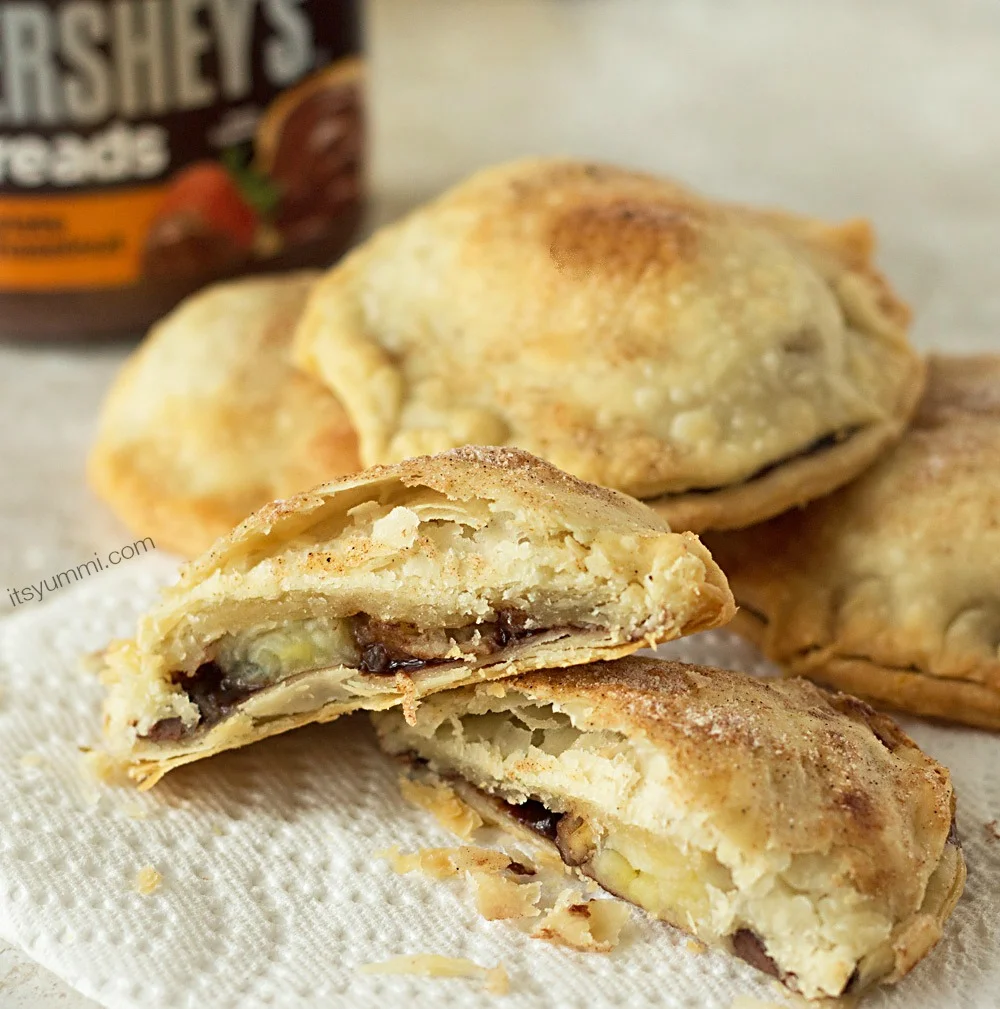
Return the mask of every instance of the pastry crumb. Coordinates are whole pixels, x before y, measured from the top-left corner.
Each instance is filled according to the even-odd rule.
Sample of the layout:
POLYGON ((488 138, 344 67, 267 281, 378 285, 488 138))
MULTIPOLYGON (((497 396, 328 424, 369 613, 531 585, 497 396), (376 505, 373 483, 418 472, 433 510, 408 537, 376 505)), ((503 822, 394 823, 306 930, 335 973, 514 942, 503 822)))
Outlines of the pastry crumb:
POLYGON ((151 819, 156 815, 153 811, 136 803, 130 803, 125 806, 123 811, 128 818, 134 820, 144 820, 151 819))
POLYGON ((135 890, 141 895, 146 896, 151 894, 159 888, 163 880, 162 874, 156 870, 152 865, 141 868, 138 872, 135 879, 135 890))
POLYGON ((488 993, 498 995, 505 995, 509 993, 510 987, 509 977, 502 962, 498 962, 496 966, 487 970, 484 977, 484 988, 488 993))
POLYGON ((113 759, 106 751, 87 749, 81 751, 81 762, 87 775, 98 783, 106 785, 126 785, 130 784, 127 774, 121 764, 113 759))
POLYGON ((994 840, 1000 840, 1000 825, 998 825, 998 820, 995 819, 988 822, 983 826, 989 839, 994 840))
POLYGON ((435 954, 414 954, 394 957, 385 961, 364 964, 359 967, 359 972, 367 974, 410 974, 427 977, 477 977, 483 979, 486 990, 494 994, 506 994, 509 990, 509 979, 501 961, 494 968, 485 968, 466 958, 448 957, 435 954))
POLYGON ((510 857, 501 851, 472 846, 462 846, 451 848, 429 848, 406 854, 401 852, 397 845, 384 851, 376 852, 376 856, 386 859, 397 874, 405 874, 415 871, 420 871, 436 879, 441 879, 467 872, 501 872, 512 864, 510 857))
POLYGON ((687 950, 692 953, 698 955, 704 954, 708 950, 708 946, 699 939, 692 937, 687 940, 685 944, 687 950))
POLYGON ((476 908, 480 915, 487 920, 496 920, 519 919, 538 916, 541 912, 536 905, 540 899, 542 888, 541 883, 521 883, 501 875, 473 871, 471 875, 476 889, 476 908))
POLYGON ((475 902, 478 913, 487 920, 504 920, 537 917, 541 912, 537 906, 542 894, 542 883, 536 882, 530 883, 519 881, 516 877, 536 876, 535 869, 499 850, 465 845, 451 848, 428 848, 405 854, 397 846, 375 853, 377 857, 387 860, 397 874, 406 874, 417 871, 439 880, 468 873, 475 887, 475 902))
POLYGON ((104 671, 106 664, 105 659, 106 649, 102 648, 91 652, 86 653, 80 657, 78 668, 83 674, 88 675, 98 676, 104 671))
POLYGON ((608 952, 617 946, 621 931, 630 915, 629 907, 613 899, 583 900, 573 890, 564 890, 532 934, 532 938, 537 938, 585 952, 608 952))
POLYGON ((468 838, 484 823, 483 818, 469 806, 446 784, 425 784, 414 781, 402 775, 399 780, 399 788, 402 795, 406 800, 432 813, 441 825, 459 837, 468 838))

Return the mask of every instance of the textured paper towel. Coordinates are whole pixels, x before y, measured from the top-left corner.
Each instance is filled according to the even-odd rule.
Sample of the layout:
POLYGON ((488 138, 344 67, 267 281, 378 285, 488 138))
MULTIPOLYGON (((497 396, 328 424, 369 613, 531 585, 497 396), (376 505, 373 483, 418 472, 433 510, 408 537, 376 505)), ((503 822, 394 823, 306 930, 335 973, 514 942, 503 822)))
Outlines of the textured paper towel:
MULTIPOLYGON (((732 958, 713 952, 697 955, 687 949, 685 936, 634 911, 622 945, 610 955, 580 954, 530 939, 510 923, 479 920, 463 886, 396 874, 373 853, 396 843, 405 850, 456 841, 397 795, 395 766, 377 752, 363 716, 301 731, 173 773, 150 794, 99 787, 81 771, 78 747, 96 741, 100 689, 78 670, 78 656, 130 631, 136 614, 174 570, 162 556, 102 574, 43 605, 14 614, 0 625, 0 933, 89 996, 114 1007, 338 1006, 371 1007, 410 1003, 477 1008, 490 999, 477 980, 358 975, 358 965, 410 952, 464 956, 489 967, 502 959, 511 977, 511 993, 496 1004, 513 1007, 659 1006, 728 1009, 738 995, 784 1003, 773 983, 732 958), (149 864, 163 874, 162 887, 147 897, 134 891, 136 873, 149 864)), ((1000 817, 1000 741, 986 734, 908 722, 907 727, 925 748, 952 768, 959 797, 958 821, 969 863, 968 888, 938 950, 895 989, 874 995, 866 1005, 914 1009, 995 1005, 1000 983, 1000 840, 993 840, 985 824, 1000 817)), ((732 636, 717 631, 664 649, 683 658, 767 672, 766 663, 732 636)))

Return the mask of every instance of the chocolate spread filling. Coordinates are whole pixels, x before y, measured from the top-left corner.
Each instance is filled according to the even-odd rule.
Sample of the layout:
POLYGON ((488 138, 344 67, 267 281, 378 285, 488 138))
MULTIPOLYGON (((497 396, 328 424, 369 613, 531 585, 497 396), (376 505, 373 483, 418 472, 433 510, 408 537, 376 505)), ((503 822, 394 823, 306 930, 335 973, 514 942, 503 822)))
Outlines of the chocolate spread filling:
MULTIPOLYGON (((198 728, 212 727, 261 687, 254 687, 228 679, 225 671, 213 662, 208 662, 201 665, 193 675, 179 679, 190 699, 197 707, 200 715, 198 728)), ((185 734, 184 722, 178 716, 157 721, 144 737, 155 742, 178 742, 185 734)))
MULTIPOLYGON (((352 634, 360 653, 359 668, 365 673, 390 675, 399 672, 412 672, 433 664, 449 661, 439 658, 417 657, 395 642, 399 640, 409 641, 402 625, 387 624, 364 615, 358 615, 352 623, 352 634)), ((407 626, 406 631, 412 630, 407 626)))
POLYGON ((540 632, 536 630, 528 629, 526 613, 514 610, 500 610, 496 622, 491 625, 494 640, 497 648, 504 648, 512 641, 517 641, 525 639, 540 632))
POLYGON ((767 953, 764 943, 758 935, 749 929, 743 928, 736 931, 731 937, 733 951, 735 955, 757 969, 774 977, 783 980, 784 976, 773 959, 767 953))
POLYGON ((950 825, 949 832, 947 836, 946 843, 958 848, 961 849, 962 845, 961 839, 957 829, 956 818, 953 815, 950 825))
POLYGON ((185 730, 183 720, 179 717, 170 717, 158 721, 152 726, 143 738, 156 742, 177 742, 183 737, 185 730))
POLYGON ((856 967, 850 976, 841 992, 841 996, 849 994, 856 989, 860 981, 861 976, 859 968, 856 967))
POLYGON ((549 810, 540 802, 530 799, 525 802, 517 805, 500 800, 503 804, 507 813, 515 820, 542 836, 554 841, 556 840, 558 823, 564 814, 556 813, 549 810))
MULTIPOLYGON (((433 654, 433 645, 429 649, 425 634, 416 625, 380 621, 365 614, 358 614, 352 620, 352 634, 361 654, 359 668, 368 674, 391 675, 400 672, 412 672, 430 666, 451 662, 453 658, 433 654)), ((478 625, 481 637, 473 652, 480 657, 487 657, 501 650, 513 641, 521 640, 540 633, 541 629, 527 629, 527 616, 519 611, 501 611, 495 622, 478 625)))
POLYGON ((202 724, 214 724, 230 713, 233 709, 261 688, 235 682, 229 679, 225 671, 213 662, 208 662, 200 666, 193 677, 186 679, 184 684, 187 693, 198 708, 202 724))
MULTIPOLYGON (((399 673, 412 673, 428 667, 455 661, 454 656, 441 656, 441 644, 415 625, 381 621, 360 612, 351 619, 351 632, 360 654, 358 669, 364 673, 389 676, 399 673)), ((231 677, 214 661, 204 663, 191 675, 176 674, 174 682, 180 684, 198 709, 200 716, 196 728, 187 731, 180 717, 171 717, 157 721, 143 737, 154 742, 177 742, 190 732, 207 729, 219 722, 250 696, 270 684, 250 685, 231 677)), ((496 621, 474 626, 480 635, 467 653, 483 659, 496 654, 512 643, 545 632, 544 628, 528 628, 526 613, 514 610, 499 611, 496 621)))
POLYGON ((716 493, 738 486, 743 486, 761 480, 776 470, 791 463, 831 449, 856 434, 861 428, 855 427, 821 437, 800 450, 766 465, 759 469, 743 480, 726 485, 703 488, 693 488, 680 492, 657 495, 652 500, 692 495, 704 495, 716 493))

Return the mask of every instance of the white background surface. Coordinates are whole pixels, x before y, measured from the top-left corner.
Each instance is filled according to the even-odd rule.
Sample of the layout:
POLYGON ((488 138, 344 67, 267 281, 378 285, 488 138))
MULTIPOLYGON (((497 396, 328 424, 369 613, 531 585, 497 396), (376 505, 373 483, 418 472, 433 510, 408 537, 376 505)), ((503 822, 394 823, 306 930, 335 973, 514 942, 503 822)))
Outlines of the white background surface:
MULTIPOLYGON (((376 218, 383 221, 484 163, 524 154, 557 153, 599 157, 675 175, 712 193, 830 216, 870 216, 882 239, 881 263, 918 314, 914 337, 922 347, 1000 349, 1000 7, 994 0, 833 0, 805 4, 794 0, 375 0, 370 9, 373 81, 376 218)), ((133 540, 85 490, 81 469, 100 399, 125 350, 115 346, 99 350, 0 348, 0 588, 17 588, 133 540)), ((14 1007, 91 1005, 15 952, 0 948, 0 1005, 14 1007)), ((6 591, 0 597, 0 614, 10 611, 6 591)))

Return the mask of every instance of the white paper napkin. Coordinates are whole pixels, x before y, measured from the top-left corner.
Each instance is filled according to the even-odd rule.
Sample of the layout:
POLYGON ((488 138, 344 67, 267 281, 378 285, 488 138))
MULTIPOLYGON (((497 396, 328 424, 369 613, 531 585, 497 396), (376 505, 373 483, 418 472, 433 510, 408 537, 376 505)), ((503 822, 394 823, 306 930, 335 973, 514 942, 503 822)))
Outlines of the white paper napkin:
MULTIPOLYGON (((151 794, 99 787, 82 771, 78 746, 97 742, 100 687, 77 668, 79 655, 131 630, 136 614, 174 573, 168 558, 154 557, 94 578, 42 605, 18 611, 0 626, 0 934, 90 997, 112 1007, 349 1006, 362 1008, 400 1005, 540 1007, 560 1009, 649 1005, 689 1009, 729 1009, 738 996, 785 1003, 774 983, 725 954, 690 952, 685 936, 634 911, 621 945, 609 955, 575 953, 529 938, 513 924, 480 920, 464 885, 396 874, 373 853, 397 843, 405 850, 458 843, 397 793, 397 768, 377 751, 363 716, 309 728, 172 773, 151 794), (421 951, 470 959, 486 967, 503 960, 512 981, 509 996, 489 996, 478 981, 358 974, 358 965, 421 951), (136 874, 149 865, 163 875, 162 886, 146 897, 135 891, 136 874)), ((969 870, 967 890, 937 950, 900 985, 870 997, 871 1007, 995 1007, 1000 989, 1000 843, 985 826, 1000 817, 1000 739, 981 733, 907 721, 906 728, 953 772, 969 870)), ((716 631, 663 649, 672 656, 767 673, 767 663, 731 635, 716 631)))

